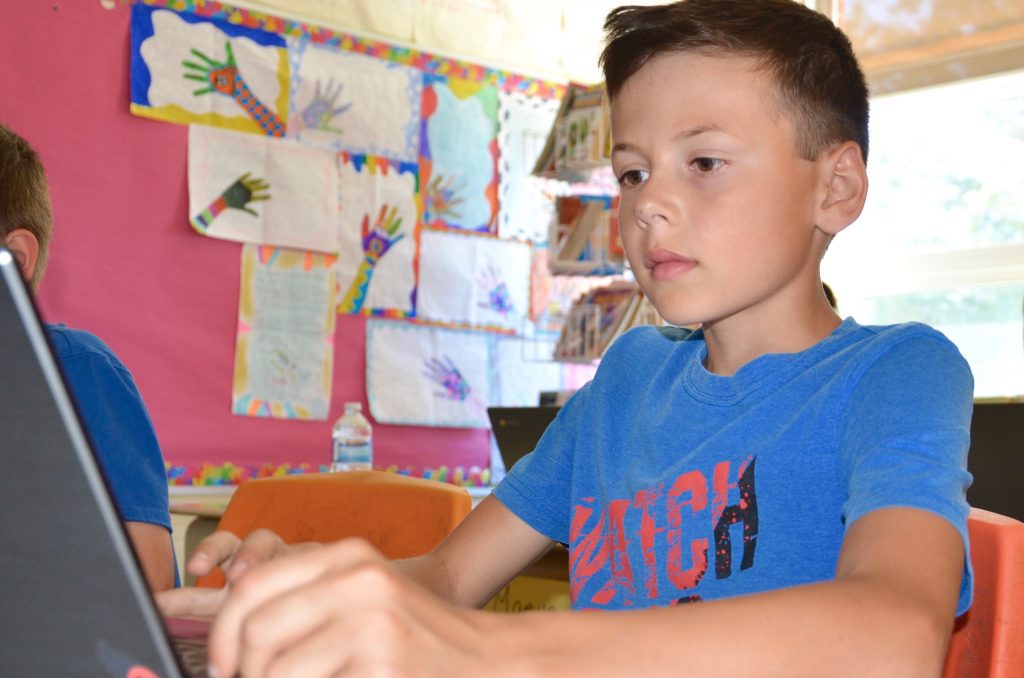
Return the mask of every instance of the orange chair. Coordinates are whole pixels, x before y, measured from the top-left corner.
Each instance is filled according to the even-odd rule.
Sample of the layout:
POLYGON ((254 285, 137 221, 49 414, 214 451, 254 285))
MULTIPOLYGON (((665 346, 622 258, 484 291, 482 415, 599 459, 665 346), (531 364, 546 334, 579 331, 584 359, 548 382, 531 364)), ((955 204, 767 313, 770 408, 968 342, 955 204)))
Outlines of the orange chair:
MULTIPOLYGON (((248 481, 239 486, 227 506, 218 527, 243 538, 255 529, 265 528, 277 533, 287 544, 313 541, 324 543, 355 536, 365 538, 386 556, 393 559, 423 555, 440 543, 471 510, 471 497, 465 489, 437 481, 409 477, 382 471, 352 471, 336 473, 294 475, 248 481)), ((224 585, 223 573, 218 569, 203 577, 197 578, 196 586, 219 587, 224 585)))
POLYGON ((943 678, 1021 678, 1024 674, 1024 523, 1002 515, 979 509, 971 509, 968 523, 974 578, 974 597, 971 609, 957 619, 946 659, 943 678))

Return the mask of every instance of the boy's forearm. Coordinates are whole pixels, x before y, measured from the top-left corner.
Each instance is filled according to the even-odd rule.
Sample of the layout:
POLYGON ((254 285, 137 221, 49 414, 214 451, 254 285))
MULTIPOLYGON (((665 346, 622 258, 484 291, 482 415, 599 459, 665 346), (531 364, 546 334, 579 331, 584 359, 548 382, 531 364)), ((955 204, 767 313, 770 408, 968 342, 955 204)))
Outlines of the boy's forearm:
POLYGON ((442 559, 433 554, 428 554, 423 556, 393 561, 394 565, 406 576, 447 602, 456 603, 455 595, 448 571, 442 559))
POLYGON ((155 592, 174 588, 174 564, 173 549, 170 536, 166 528, 158 525, 147 523, 131 521, 124 523, 134 551, 141 564, 143 572, 150 590, 155 592))
POLYGON ((938 620, 925 604, 886 585, 869 579, 849 579, 706 603, 691 603, 673 608, 608 613, 540 612, 511 615, 498 623, 508 628, 492 635, 492 663, 510 668, 510 674, 545 675, 658 675, 727 676, 731 675, 840 676, 939 676, 953 620, 938 620))

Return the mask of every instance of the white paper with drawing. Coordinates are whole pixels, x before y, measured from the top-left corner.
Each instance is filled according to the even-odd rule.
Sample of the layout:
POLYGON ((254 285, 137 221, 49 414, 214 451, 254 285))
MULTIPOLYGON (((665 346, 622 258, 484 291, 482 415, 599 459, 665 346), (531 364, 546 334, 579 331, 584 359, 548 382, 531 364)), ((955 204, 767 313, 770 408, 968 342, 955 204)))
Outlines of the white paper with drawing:
POLYGON ((339 312, 369 314, 386 312, 393 316, 407 317, 412 315, 415 284, 414 262, 416 249, 415 233, 418 215, 416 199, 417 165, 368 156, 359 156, 343 153, 339 155, 340 173, 340 211, 339 216, 341 248, 337 266, 340 291, 339 312))
POLYGON ((421 232, 420 255, 420 276, 417 297, 417 316, 425 320, 492 328, 519 332, 529 309, 531 250, 529 244, 455 232, 425 230, 421 232))
POLYGON ((483 428, 488 426, 487 407, 490 388, 488 338, 486 334, 415 325, 407 322, 369 320, 366 331, 367 362, 367 392, 371 413, 378 422, 435 426, 483 428))
POLYGON ((305 252, 247 245, 242 248, 241 280, 233 391, 233 412, 240 415, 306 419, 325 419, 328 413, 331 391, 335 321, 336 285, 332 257, 305 252))
POLYGON ((418 160, 422 95, 422 72, 400 64, 332 47, 293 40, 290 44, 298 62, 293 75, 292 113, 289 120, 289 133, 312 145, 365 154, 380 155, 406 162, 418 160))
POLYGON ((308 147, 294 141, 255 135, 199 125, 189 127, 189 209, 191 225, 201 234, 228 240, 336 254, 339 248, 337 226, 337 168, 335 155, 331 152, 308 147))

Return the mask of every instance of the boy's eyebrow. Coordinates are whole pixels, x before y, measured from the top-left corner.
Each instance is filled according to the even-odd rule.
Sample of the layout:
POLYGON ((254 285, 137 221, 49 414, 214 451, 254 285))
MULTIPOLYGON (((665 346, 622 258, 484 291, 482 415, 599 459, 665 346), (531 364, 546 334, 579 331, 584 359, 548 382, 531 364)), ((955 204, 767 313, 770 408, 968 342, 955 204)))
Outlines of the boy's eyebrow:
MULTIPOLYGON (((699 125, 697 126, 685 129, 675 134, 671 139, 672 143, 689 139, 704 134, 714 132, 724 132, 720 127, 713 125, 699 125)), ((612 149, 612 153, 618 152, 639 151, 637 146, 628 142, 615 143, 612 149)))
POLYGON ((672 137, 672 142, 689 139, 702 134, 713 132, 720 132, 724 131, 720 127, 713 125, 701 125, 683 130, 672 137))

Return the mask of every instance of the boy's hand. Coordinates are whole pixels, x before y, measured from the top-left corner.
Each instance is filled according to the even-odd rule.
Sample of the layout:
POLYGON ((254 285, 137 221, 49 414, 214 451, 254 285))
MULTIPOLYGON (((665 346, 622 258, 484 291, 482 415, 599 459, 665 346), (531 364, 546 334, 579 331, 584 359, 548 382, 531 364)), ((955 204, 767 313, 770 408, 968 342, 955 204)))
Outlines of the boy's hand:
POLYGON ((248 570, 234 581, 210 634, 210 660, 218 675, 262 676, 268 674, 314 676, 350 673, 367 674, 385 666, 389 674, 441 676, 466 674, 471 670, 486 671, 481 655, 487 635, 480 625, 488 623, 482 613, 459 608, 442 601, 410 580, 365 541, 350 538, 315 550, 303 551, 248 570))
POLYGON ((220 608, 228 592, 228 587, 218 588, 184 587, 154 593, 155 600, 162 617, 191 617, 212 618, 220 608))
MULTIPOLYGON (((308 544, 290 546, 284 543, 279 536, 269 530, 259 529, 249 534, 244 540, 227 531, 217 531, 200 542, 186 564, 186 570, 195 577, 208 575, 217 565, 221 568, 229 585, 249 568, 295 550, 304 550, 314 545, 308 544)), ((223 602, 227 589, 192 587, 163 592, 155 597, 161 612, 164 616, 211 616, 217 612, 223 602)))
POLYGON ((218 531, 201 541, 190 557, 186 566, 188 572, 197 577, 208 575, 217 565, 221 568, 228 583, 232 582, 248 568, 287 553, 293 548, 285 544, 277 534, 265 529, 256 529, 243 540, 229 531, 218 531))

